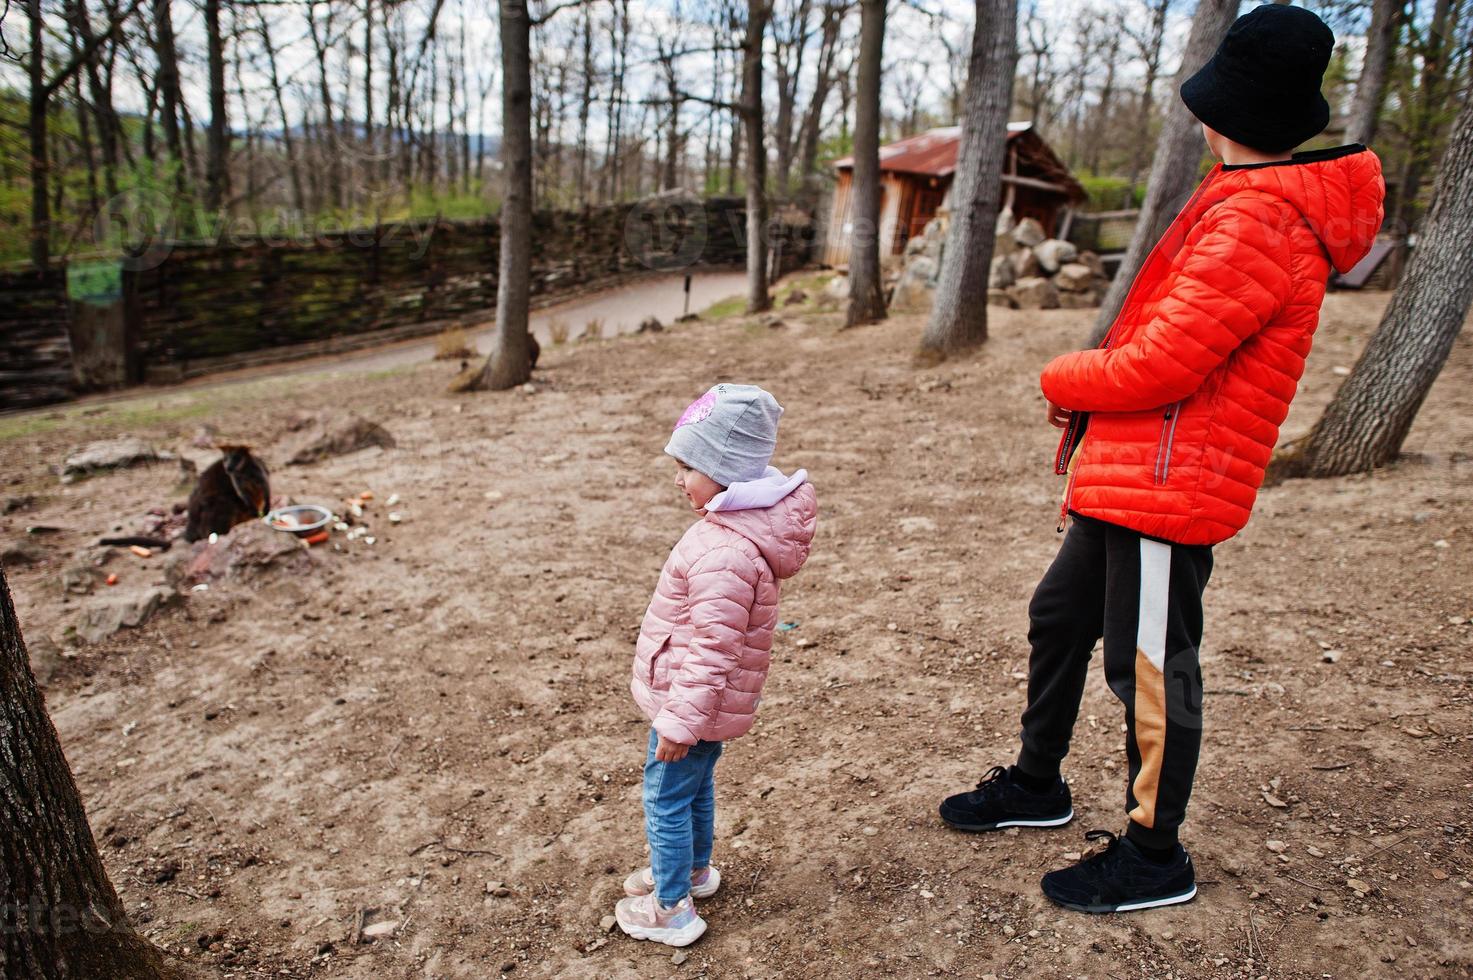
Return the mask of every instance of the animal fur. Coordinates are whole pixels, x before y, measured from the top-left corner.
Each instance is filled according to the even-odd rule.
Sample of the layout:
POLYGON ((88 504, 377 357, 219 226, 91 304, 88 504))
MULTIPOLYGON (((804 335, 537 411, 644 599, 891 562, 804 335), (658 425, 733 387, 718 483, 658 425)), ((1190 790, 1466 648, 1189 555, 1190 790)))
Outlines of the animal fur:
POLYGON ((188 502, 188 518, 184 536, 186 541, 192 542, 208 537, 211 533, 224 534, 238 524, 264 516, 269 508, 271 499, 268 469, 245 445, 220 445, 223 456, 204 471, 188 502))

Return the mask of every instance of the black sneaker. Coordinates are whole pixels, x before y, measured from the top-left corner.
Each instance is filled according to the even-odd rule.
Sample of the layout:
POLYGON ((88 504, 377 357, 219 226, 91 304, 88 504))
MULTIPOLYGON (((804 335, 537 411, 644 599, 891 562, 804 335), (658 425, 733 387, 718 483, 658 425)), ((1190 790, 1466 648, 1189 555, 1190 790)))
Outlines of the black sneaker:
POLYGON ((1171 862, 1162 864, 1149 860, 1130 839, 1104 830, 1092 830, 1085 835, 1088 840, 1109 840, 1105 851, 1086 858, 1072 867, 1051 872, 1042 878, 1041 887, 1045 895, 1056 904, 1074 910, 1094 914, 1133 911, 1189 902, 1197 893, 1193 866, 1185 850, 1177 843, 1171 862))
POLYGON ((970 832, 992 831, 1010 827, 1055 827, 1068 823, 1073 817, 1071 796, 1067 785, 1062 778, 1057 779, 1054 787, 1043 792, 1034 792, 1014 780, 1009 769, 999 766, 988 771, 974 790, 949 797, 940 805, 939 812, 942 820, 955 829, 970 832))

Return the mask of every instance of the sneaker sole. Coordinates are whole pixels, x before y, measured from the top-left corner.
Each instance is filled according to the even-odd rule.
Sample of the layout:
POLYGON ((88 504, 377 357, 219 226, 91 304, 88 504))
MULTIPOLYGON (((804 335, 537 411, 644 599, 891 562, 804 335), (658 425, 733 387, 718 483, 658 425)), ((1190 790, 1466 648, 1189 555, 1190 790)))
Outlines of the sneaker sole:
POLYGON ((1014 827, 1048 828, 1062 826, 1073 820, 1074 814, 1072 807, 1068 813, 1058 817, 1026 819, 1011 819, 985 824, 970 824, 952 820, 942 813, 941 818, 949 827, 966 832, 989 832, 1014 827))
POLYGON ((693 943, 703 935, 708 925, 704 919, 698 918, 682 929, 657 928, 648 928, 640 926, 628 926, 620 921, 619 926, 630 938, 642 941, 648 940, 658 942, 673 947, 684 947, 693 943))
POLYGON ((1186 903, 1194 899, 1197 894, 1197 888, 1195 884, 1187 891, 1176 895, 1110 905, 1097 905, 1091 906, 1061 901, 1044 893, 1054 903, 1062 907, 1089 914, 1105 914, 1137 911, 1186 903))

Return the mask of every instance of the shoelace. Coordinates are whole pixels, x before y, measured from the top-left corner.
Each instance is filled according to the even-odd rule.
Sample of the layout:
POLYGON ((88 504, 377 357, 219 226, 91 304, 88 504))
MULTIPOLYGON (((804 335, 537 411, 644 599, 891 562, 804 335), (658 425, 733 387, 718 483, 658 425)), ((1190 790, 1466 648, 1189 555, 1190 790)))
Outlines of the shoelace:
POLYGON ((1102 840, 1108 841, 1106 852, 1113 849, 1118 843, 1120 839, 1118 835, 1111 831, 1103 829, 1094 829, 1086 832, 1084 836, 1087 842, 1091 843, 1102 840))
POLYGON ((1002 766, 995 766, 986 772, 976 786, 977 791, 982 791, 991 784, 1005 777, 1007 773, 1007 769, 1002 766))

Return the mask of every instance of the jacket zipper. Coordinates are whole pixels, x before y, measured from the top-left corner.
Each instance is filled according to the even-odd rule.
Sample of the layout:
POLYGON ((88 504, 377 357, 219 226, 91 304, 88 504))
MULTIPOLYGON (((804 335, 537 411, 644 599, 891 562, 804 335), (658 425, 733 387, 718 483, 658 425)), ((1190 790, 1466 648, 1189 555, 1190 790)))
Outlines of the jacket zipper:
MULTIPOLYGON (((1144 278, 1142 274, 1147 269, 1161 247, 1165 234, 1154 244, 1144 261, 1121 306, 1120 311, 1100 345, 1100 349, 1109 349, 1115 334, 1144 278)), ((1078 452, 1082 446, 1071 449, 1070 444, 1079 413, 1071 413, 1070 423, 1066 428, 1057 453, 1055 466, 1056 474, 1068 474, 1068 457, 1078 452)), ((1063 533, 1070 505, 1077 472, 1069 475, 1056 532, 1063 533)), ((1197 189, 1168 227, 1168 231, 1173 227, 1182 214, 1186 214, 1214 180, 1219 171, 1214 171, 1197 189)), ((1171 425, 1171 438, 1174 438, 1175 425, 1171 425)), ((1168 418, 1174 418, 1174 411, 1168 410, 1168 418)), ((1159 481, 1165 483, 1164 473, 1159 481)))
POLYGON ((1179 401, 1167 407, 1163 415, 1162 432, 1158 444, 1158 451, 1154 479, 1156 485, 1166 485, 1169 472, 1170 459, 1175 433, 1183 402, 1179 401))

